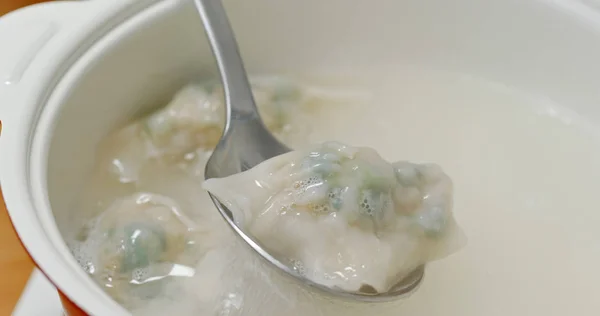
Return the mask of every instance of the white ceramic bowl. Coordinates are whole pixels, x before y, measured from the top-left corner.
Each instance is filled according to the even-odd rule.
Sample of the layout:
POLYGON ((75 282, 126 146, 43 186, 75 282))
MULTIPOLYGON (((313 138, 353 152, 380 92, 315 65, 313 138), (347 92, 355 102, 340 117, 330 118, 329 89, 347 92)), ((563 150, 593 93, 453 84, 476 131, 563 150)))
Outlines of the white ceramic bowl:
MULTIPOLYGON (((198 18, 189 1, 167 0, 91 0, 78 2, 63 1, 32 6, 0 18, 0 117, 4 125, 0 141, 0 179, 10 216, 23 243, 39 267, 67 297, 87 313, 94 315, 127 315, 126 311, 111 299, 80 269, 61 238, 61 226, 91 167, 96 144, 112 128, 130 119, 148 107, 160 104, 185 82, 205 68, 212 69, 213 62, 198 18)), ((370 67, 384 67, 397 62, 418 64, 475 75, 548 97, 573 109, 596 123, 600 123, 600 11, 597 1, 523 0, 379 0, 363 1, 333 0, 276 1, 264 0, 231 0, 226 3, 244 57, 251 72, 340 72, 357 73, 370 67)), ((459 315, 471 315, 467 306, 459 315)))

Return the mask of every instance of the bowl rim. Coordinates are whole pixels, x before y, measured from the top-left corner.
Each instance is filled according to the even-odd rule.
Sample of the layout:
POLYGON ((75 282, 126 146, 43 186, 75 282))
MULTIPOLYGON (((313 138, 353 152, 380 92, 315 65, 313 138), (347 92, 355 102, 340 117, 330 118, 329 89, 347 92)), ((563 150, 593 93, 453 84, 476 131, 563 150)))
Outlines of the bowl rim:
MULTIPOLYGON (((109 48, 119 44, 119 39, 137 30, 138 26, 148 19, 164 14, 180 5, 180 1, 149 0, 117 3, 113 1, 92 1, 88 8, 96 10, 91 18, 55 35, 52 40, 32 62, 26 72, 37 74, 25 87, 27 91, 9 100, 15 109, 4 122, 1 140, 2 152, 7 154, 0 155, 0 182, 11 223, 21 242, 36 265, 52 282, 58 289, 89 315, 129 315, 130 313, 93 282, 79 266, 63 240, 54 219, 48 196, 47 174, 49 149, 63 101, 69 94, 77 78, 89 68, 91 64, 109 48)), ((34 7, 53 6, 58 4, 51 3, 34 7)), ((81 7, 87 4, 76 3, 81 7)))

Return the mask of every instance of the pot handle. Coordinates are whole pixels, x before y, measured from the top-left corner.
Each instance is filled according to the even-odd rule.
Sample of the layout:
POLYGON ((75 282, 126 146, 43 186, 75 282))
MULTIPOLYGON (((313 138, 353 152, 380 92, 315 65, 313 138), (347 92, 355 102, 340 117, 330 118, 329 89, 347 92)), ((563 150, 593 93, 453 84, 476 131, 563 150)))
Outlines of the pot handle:
POLYGON ((16 104, 30 90, 34 80, 29 80, 38 76, 40 71, 34 71, 30 67, 43 52, 61 43, 56 43, 78 30, 81 26, 107 10, 116 10, 125 3, 130 3, 134 0, 100 0, 70 1, 45 2, 19 9, 0 17, 0 119, 5 125, 18 109, 10 104, 16 104))

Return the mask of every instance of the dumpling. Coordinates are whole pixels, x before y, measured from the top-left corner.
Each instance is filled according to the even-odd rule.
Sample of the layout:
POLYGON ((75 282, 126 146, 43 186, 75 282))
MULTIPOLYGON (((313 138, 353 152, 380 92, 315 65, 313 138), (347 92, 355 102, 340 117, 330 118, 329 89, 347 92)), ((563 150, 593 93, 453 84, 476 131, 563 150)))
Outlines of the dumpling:
POLYGON ((271 159, 245 172, 220 179, 208 179, 203 186, 231 210, 238 225, 255 237, 270 251, 315 282, 353 292, 365 291, 382 293, 387 291, 422 264, 446 256, 460 248, 466 239, 452 216, 452 181, 437 165, 402 162, 388 163, 375 150, 363 147, 354 147, 335 142, 328 142, 305 150, 294 151, 271 159))
POLYGON ((79 244, 74 252, 80 263, 92 277, 106 289, 115 299, 128 306, 134 305, 139 301, 158 296, 166 284, 174 277, 192 277, 194 273, 194 265, 197 259, 193 256, 196 239, 195 224, 182 213, 176 203, 171 198, 151 193, 137 193, 115 201, 107 210, 82 232, 79 244))
MULTIPOLYGON (((147 159, 157 159, 172 164, 189 163, 206 153, 212 151, 219 140, 224 127, 225 109, 222 86, 217 81, 209 80, 188 84, 175 94, 171 101, 165 106, 113 133, 101 145, 100 154, 102 162, 108 165, 110 171, 123 183, 131 183, 136 181, 142 164, 147 159)), ((324 108, 323 104, 335 104, 333 96, 317 94, 297 83, 283 78, 273 77, 251 79, 252 90, 260 113, 268 129, 280 140, 293 145, 296 137, 308 135, 310 129, 306 122, 308 114, 324 108)))

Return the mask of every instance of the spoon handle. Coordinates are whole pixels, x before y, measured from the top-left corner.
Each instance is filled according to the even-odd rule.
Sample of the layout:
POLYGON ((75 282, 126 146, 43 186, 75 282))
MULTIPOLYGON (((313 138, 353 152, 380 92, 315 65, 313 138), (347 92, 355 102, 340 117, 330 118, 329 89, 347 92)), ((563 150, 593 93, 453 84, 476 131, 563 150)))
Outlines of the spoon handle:
POLYGON ((217 62, 224 88, 226 106, 226 124, 225 129, 228 130, 231 120, 239 120, 260 119, 239 51, 237 43, 221 0, 194 0, 197 8, 202 19, 206 33, 217 62))

